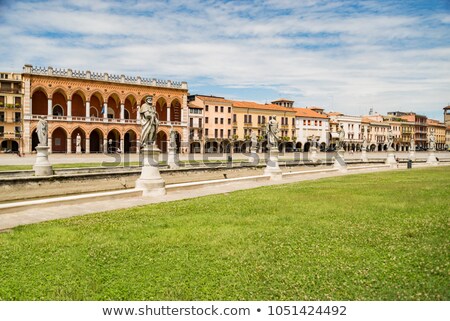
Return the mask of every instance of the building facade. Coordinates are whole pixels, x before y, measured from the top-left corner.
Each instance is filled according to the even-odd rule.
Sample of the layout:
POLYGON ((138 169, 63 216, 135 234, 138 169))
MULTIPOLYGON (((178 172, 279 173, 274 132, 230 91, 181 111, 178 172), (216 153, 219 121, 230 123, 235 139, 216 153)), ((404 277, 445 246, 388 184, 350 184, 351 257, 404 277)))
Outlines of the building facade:
POLYGON ((431 133, 434 132, 435 140, 435 146, 436 150, 445 150, 446 140, 446 128, 445 124, 433 119, 427 119, 427 128, 428 132, 427 139, 427 147, 429 147, 429 142, 431 133))
POLYGON ((177 146, 187 141, 188 135, 187 83, 118 75, 101 74, 88 71, 77 71, 62 69, 44 68, 25 65, 23 72, 24 94, 23 138, 24 152, 31 153, 38 143, 36 128, 39 117, 46 117, 49 127, 48 144, 51 152, 70 153, 76 152, 76 136, 81 136, 81 148, 83 153, 138 153, 140 148, 140 137, 139 110, 146 96, 152 96, 160 121, 159 131, 157 135, 157 145, 165 153, 171 126, 177 131, 177 146))
POLYGON ((1 152, 23 152, 22 139, 21 139, 23 130, 22 119, 23 97, 22 74, 12 73, 0 72, 0 130, 1 152))
POLYGON ((308 152, 312 141, 317 142, 321 150, 325 150, 328 146, 330 142, 330 130, 329 119, 326 115, 319 113, 312 109, 308 108, 295 108, 296 112, 296 149, 308 152))
MULTIPOLYGON (((345 134, 344 145, 344 150, 349 151, 356 151, 361 149, 362 145, 363 132, 362 129, 362 117, 356 116, 345 115, 341 113, 329 113, 328 115, 330 119, 333 123, 337 123, 339 128, 342 124, 345 134)), ((331 130, 331 136, 334 140, 338 133, 331 130)))

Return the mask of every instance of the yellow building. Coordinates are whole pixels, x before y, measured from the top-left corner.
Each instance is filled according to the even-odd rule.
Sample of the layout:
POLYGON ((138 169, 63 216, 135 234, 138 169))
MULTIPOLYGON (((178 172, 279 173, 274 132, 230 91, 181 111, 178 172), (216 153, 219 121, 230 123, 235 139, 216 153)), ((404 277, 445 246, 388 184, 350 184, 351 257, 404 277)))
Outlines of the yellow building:
MULTIPOLYGON (((295 125, 296 109, 290 107, 286 107, 275 104, 261 104, 253 102, 243 101, 233 101, 232 136, 234 143, 234 151, 239 152, 244 152, 249 150, 250 146, 250 137, 253 131, 258 138, 259 143, 258 150, 263 152, 266 146, 265 137, 266 126, 270 116, 275 116, 279 126, 279 136, 282 142, 280 145, 280 151, 293 150, 296 139, 296 129, 295 125)), ((284 100, 277 101, 284 104, 284 100)))
POLYGON ((22 138, 22 121, 23 93, 22 78, 21 74, 1 72, 0 75, 0 129, 1 151, 4 152, 17 152, 22 151, 21 136, 22 138))
POLYGON ((432 131, 433 129, 434 131, 435 141, 437 150, 443 150, 445 149, 446 141, 446 127, 444 123, 441 123, 437 120, 431 119, 427 119, 427 129, 428 131, 427 142, 429 142, 429 138, 432 131))

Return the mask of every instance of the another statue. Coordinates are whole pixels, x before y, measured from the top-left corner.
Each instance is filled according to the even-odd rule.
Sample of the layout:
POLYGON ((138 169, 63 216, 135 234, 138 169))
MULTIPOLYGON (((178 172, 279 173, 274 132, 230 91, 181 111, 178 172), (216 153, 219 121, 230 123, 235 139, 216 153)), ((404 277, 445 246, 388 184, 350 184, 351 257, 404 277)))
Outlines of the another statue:
POLYGON ((393 149, 393 145, 394 137, 392 131, 392 129, 389 129, 387 136, 387 150, 391 150, 393 149))
POLYGON ((251 133, 251 149, 256 149, 257 147, 257 137, 255 132, 253 130, 251 133))
POLYGON ((177 133, 173 128, 173 126, 171 126, 170 134, 170 138, 169 145, 171 148, 176 148, 177 146, 176 141, 176 137, 177 133))
POLYGON ((430 133, 429 140, 429 148, 431 151, 435 151, 436 149, 435 137, 434 133, 434 129, 432 128, 430 133))
POLYGON ((40 118, 37 125, 37 133, 39 142, 39 146, 48 146, 48 123, 45 117, 40 117, 40 118))
POLYGON ((411 136, 410 147, 410 151, 415 151, 415 146, 414 133, 412 133, 411 136))
POLYGON ((158 115, 152 103, 152 96, 147 96, 145 100, 146 102, 141 106, 140 111, 140 117, 142 128, 141 137, 142 147, 151 146, 156 140, 157 131, 159 124, 158 115))
POLYGON ((76 147, 79 147, 81 144, 81 137, 79 133, 78 132, 76 139, 76 147))
POLYGON ((363 139, 362 146, 363 150, 366 150, 368 145, 367 142, 366 136, 364 134, 363 139))
POLYGON ((344 148, 345 132, 342 124, 341 124, 338 132, 339 134, 337 149, 340 150, 344 148))
POLYGON ((267 124, 266 129, 267 138, 268 144, 268 148, 278 148, 278 140, 279 142, 278 134, 279 130, 278 129, 278 124, 276 120, 276 115, 268 117, 270 118, 267 124))

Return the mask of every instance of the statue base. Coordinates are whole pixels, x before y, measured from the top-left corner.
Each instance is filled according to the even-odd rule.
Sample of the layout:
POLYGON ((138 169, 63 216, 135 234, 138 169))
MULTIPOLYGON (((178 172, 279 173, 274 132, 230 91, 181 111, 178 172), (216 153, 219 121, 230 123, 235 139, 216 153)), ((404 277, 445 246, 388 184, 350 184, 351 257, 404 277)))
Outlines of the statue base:
POLYGON ((170 169, 178 169, 179 167, 179 160, 178 155, 176 152, 176 148, 172 147, 169 147, 168 150, 168 158, 167 163, 170 169))
POLYGON ((409 160, 414 161, 416 160, 415 153, 415 151, 411 150, 410 151, 408 157, 409 160))
POLYGON ((366 149, 367 148, 363 148, 362 150, 361 159, 362 162, 368 162, 367 154, 366 149))
POLYGON ((336 154, 336 157, 333 158, 333 168, 337 169, 341 172, 347 172, 347 165, 345 161, 344 154, 346 152, 342 148, 338 150, 336 154))
POLYGON ((76 149, 76 154, 82 154, 81 146, 77 146, 76 149))
POLYGON ((437 164, 438 166, 439 162, 436 157, 435 154, 434 150, 430 151, 426 162, 427 164, 436 166, 437 164))
POLYGON ((258 165, 259 161, 259 156, 257 154, 257 149, 255 148, 251 148, 250 153, 250 155, 248 161, 253 165, 258 165))
POLYGON ((35 176, 49 176, 53 175, 53 171, 52 166, 49 161, 48 159, 48 155, 50 147, 46 146, 38 146, 40 145, 36 146, 37 155, 35 165, 34 163, 33 169, 35 172, 35 176))
POLYGON ((268 150, 266 160, 266 167, 264 171, 264 175, 269 175, 271 180, 281 180, 282 178, 282 172, 280 168, 279 167, 278 160, 279 152, 278 148, 274 147, 273 147, 268 150))
POLYGON ((312 147, 311 150, 311 161, 313 162, 317 162, 318 158, 317 149, 316 147, 312 147))
POLYGON ((147 146, 140 151, 143 155, 143 163, 142 170, 140 178, 136 180, 136 184, 135 189, 142 190, 143 196, 160 196, 166 194, 165 183, 160 174, 158 166, 158 162, 160 151, 156 146, 152 145, 153 146, 147 146))
POLYGON ((392 149, 388 149, 388 153, 387 158, 385 164, 390 165, 392 167, 396 167, 398 163, 397 162, 395 158, 394 151, 394 149, 390 148, 392 149))

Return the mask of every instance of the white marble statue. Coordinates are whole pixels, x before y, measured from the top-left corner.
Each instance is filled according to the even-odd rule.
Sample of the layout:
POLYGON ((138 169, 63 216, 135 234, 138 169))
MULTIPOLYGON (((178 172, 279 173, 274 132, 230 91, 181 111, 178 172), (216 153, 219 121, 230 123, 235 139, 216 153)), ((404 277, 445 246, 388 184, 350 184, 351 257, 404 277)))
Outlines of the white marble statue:
POLYGON ((392 131, 392 129, 389 129, 387 136, 387 149, 389 150, 393 149, 393 145, 394 137, 392 131))
POLYGON ((158 115, 155 108, 152 103, 153 100, 151 96, 147 96, 145 100, 146 102, 141 106, 140 111, 140 119, 142 127, 141 137, 142 147, 151 146, 156 140, 157 131, 159 124, 158 115))
POLYGON ((177 133, 174 129, 172 125, 171 127, 170 133, 170 137, 169 146, 172 148, 176 148, 177 146, 176 141, 176 137, 177 133))
POLYGON ((48 146, 48 123, 45 117, 40 117, 40 118, 37 125, 37 133, 39 142, 39 146, 48 146))
POLYGON ((256 149, 257 147, 257 137, 255 132, 253 131, 252 130, 251 137, 251 149, 256 149))
POLYGON ((431 129, 430 135, 429 138, 429 147, 430 151, 435 151, 436 149, 436 144, 435 140, 434 129, 431 129))
POLYGON ((266 129, 268 145, 269 148, 278 148, 278 140, 279 142, 278 134, 279 130, 278 129, 278 124, 276 120, 276 116, 274 115, 269 117, 270 118, 267 124, 266 129))
POLYGON ((81 143, 81 137, 79 133, 78 132, 76 139, 76 147, 80 147, 81 143))
POLYGON ((338 150, 343 149, 344 145, 345 135, 344 127, 341 123, 338 133, 339 133, 338 144, 337 148, 338 150))

